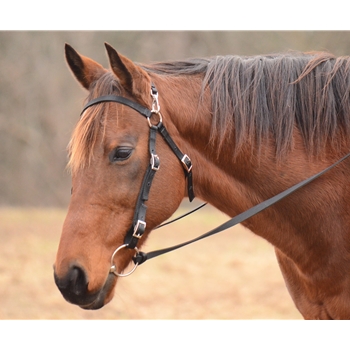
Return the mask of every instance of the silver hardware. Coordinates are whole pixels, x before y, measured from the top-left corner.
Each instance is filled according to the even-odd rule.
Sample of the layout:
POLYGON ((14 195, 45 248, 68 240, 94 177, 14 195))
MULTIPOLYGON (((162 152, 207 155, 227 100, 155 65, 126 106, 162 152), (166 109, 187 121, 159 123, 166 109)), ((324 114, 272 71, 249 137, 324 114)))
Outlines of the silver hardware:
POLYGON ((187 154, 185 154, 181 160, 181 161, 183 164, 187 172, 189 173, 192 169, 192 164, 191 160, 187 154), (187 163, 186 164, 186 159, 191 165, 189 167, 187 163))
MULTIPOLYGON (((111 262, 110 273, 112 273, 119 277, 125 277, 131 275, 136 269, 138 265, 138 263, 135 263, 135 265, 132 269, 132 270, 126 273, 119 273, 114 263, 113 263, 115 256, 117 253, 118 252, 124 248, 128 247, 128 245, 126 243, 115 250, 111 258, 111 262)), ((135 252, 135 257, 139 252, 139 251, 137 247, 134 248, 135 252)))
MULTIPOLYGON (((157 114, 159 117, 159 122, 157 123, 162 123, 162 116, 160 112, 160 106, 158 98, 158 92, 156 91, 154 92, 151 87, 151 95, 153 100, 152 103, 151 113, 153 114, 157 114)), ((149 117, 148 116, 147 120, 150 127, 154 126, 153 125, 151 122, 149 117)))
MULTIPOLYGON (((162 123, 162 116, 160 112, 159 111, 157 112, 152 110, 152 113, 154 113, 158 115, 159 119, 158 124, 161 123, 162 123)), ((151 122, 150 118, 148 117, 147 116, 147 121, 150 128, 154 126, 155 126, 157 125, 153 125, 151 122)))
POLYGON ((146 222, 142 221, 143 220, 138 220, 134 228, 133 237, 134 237, 138 239, 140 239, 146 227, 146 222), (139 229, 140 225, 144 226, 140 228, 142 228, 142 232, 141 234, 137 234, 137 233, 139 229))
POLYGON ((151 157, 150 162, 152 171, 153 170, 158 171, 160 167, 160 160, 158 155, 154 154, 152 154, 151 157))
POLYGON ((153 99, 151 112, 157 114, 159 114, 160 110, 160 107, 158 99, 158 92, 154 92, 151 88, 151 95, 153 99))

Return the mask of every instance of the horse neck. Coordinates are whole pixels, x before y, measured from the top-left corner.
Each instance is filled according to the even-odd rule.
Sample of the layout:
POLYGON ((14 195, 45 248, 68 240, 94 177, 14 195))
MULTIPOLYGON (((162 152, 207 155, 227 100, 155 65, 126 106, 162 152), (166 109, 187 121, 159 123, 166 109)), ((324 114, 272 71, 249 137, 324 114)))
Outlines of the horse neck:
POLYGON ((196 76, 170 77, 157 76, 153 78, 159 91, 160 104, 164 123, 173 139, 179 146, 182 151, 190 156, 194 167, 194 177, 195 195, 203 200, 208 202, 229 216, 233 216, 256 204, 261 198, 246 186, 245 181, 255 182, 254 157, 251 157, 250 163, 240 161, 245 158, 244 152, 237 158, 232 157, 232 151, 233 147, 231 142, 226 142, 218 149, 217 145, 219 141, 214 140, 209 141, 211 137, 211 100, 209 91, 205 91, 203 99, 201 95, 202 89, 202 79, 196 76))
MULTIPOLYGON (((303 142, 296 133, 295 138, 294 152, 298 152, 298 159, 291 161, 287 160, 279 164, 276 161, 273 144, 268 144, 261 149, 259 154, 253 154, 242 151, 239 156, 233 157, 233 140, 225 140, 219 151, 215 145, 220 143, 217 139, 209 143, 211 131, 211 100, 208 92, 200 102, 201 86, 201 79, 190 77, 171 78, 165 77, 156 82, 160 96, 164 123, 172 137, 182 150, 190 156, 193 162, 194 186, 195 195, 208 202, 221 211, 232 217, 316 173, 326 166, 324 162, 310 162, 303 150, 303 142)), ((303 197, 288 199, 278 206, 267 210, 252 218, 243 224, 255 233, 264 238, 287 255, 303 261, 309 245, 313 244, 312 231, 306 233, 308 222, 310 227, 317 225, 316 218, 307 217, 309 211, 306 209, 310 202, 311 192, 303 197), (304 242, 307 235, 309 242, 304 242)))
MULTIPOLYGON (((171 136, 181 145, 184 152, 189 154, 192 159, 194 153, 197 152, 198 166, 204 169, 208 166, 208 162, 216 168, 215 172, 223 172, 232 182, 234 179, 238 181, 248 181, 252 184, 255 183, 254 178, 257 177, 256 167, 260 162, 257 156, 252 154, 248 148, 243 148, 237 157, 233 157, 234 143, 234 135, 223 142, 218 138, 212 137, 212 116, 211 99, 209 89, 206 89, 202 96, 202 78, 199 76, 182 76, 178 77, 160 76, 152 77, 159 91, 159 97, 164 124, 167 128, 171 136)), ((208 190, 208 181, 202 176, 197 180, 197 184, 204 180, 206 190, 208 190)), ((264 151, 267 159, 272 158, 269 146, 264 151)), ((211 175, 210 180, 211 183, 216 182, 211 175)), ((259 170, 264 172, 263 165, 259 170)), ((264 168, 268 169, 269 165, 264 168)))
POLYGON ((182 76, 178 77, 160 76, 155 76, 153 79, 159 91, 159 99, 165 126, 174 134, 181 135, 182 139, 186 140, 200 150, 204 147, 206 140, 210 137, 211 121, 211 114, 210 97, 208 93, 204 94, 205 98, 201 98, 201 89, 202 78, 198 76, 182 76))

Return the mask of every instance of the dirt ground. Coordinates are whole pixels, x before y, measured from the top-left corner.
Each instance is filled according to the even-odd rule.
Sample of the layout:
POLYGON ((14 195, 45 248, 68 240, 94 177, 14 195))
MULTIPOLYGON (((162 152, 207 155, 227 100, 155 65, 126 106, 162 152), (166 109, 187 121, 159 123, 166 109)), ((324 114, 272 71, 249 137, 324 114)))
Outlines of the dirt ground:
MULTIPOLYGON (((241 226, 236 227, 155 259, 148 261, 137 269, 134 275, 119 280, 114 299, 102 309, 95 311, 86 311, 66 302, 54 284, 52 266, 54 262, 65 211, 53 209, 25 209, 3 208, 0 211, 0 319, 7 320, 192 320, 302 319, 288 293, 276 261, 273 249, 270 245, 241 226)), ((176 244, 202 234, 219 224, 227 220, 227 217, 211 208, 205 208, 199 213, 153 233, 143 250, 148 251, 176 244)))

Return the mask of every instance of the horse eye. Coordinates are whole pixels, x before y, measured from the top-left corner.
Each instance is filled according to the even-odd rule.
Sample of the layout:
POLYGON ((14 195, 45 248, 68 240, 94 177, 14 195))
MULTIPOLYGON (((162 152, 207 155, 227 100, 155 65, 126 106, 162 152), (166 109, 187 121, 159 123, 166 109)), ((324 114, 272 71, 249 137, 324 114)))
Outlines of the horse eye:
POLYGON ((113 162, 122 161, 128 159, 131 155, 133 150, 132 148, 124 147, 118 147, 112 151, 109 157, 110 161, 113 162))

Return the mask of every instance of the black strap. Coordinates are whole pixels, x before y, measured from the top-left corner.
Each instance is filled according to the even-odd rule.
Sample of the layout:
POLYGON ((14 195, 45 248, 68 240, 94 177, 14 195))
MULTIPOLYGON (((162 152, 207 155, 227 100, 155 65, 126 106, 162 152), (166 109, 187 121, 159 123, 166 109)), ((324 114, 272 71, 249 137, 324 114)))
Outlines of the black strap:
POLYGON ((85 110, 94 105, 97 104, 104 102, 114 102, 122 104, 127 106, 135 110, 145 117, 149 119, 152 115, 152 111, 135 102, 121 96, 111 95, 104 95, 106 96, 101 96, 88 102, 84 107, 81 113, 81 115, 83 114, 85 110))
POLYGON ((146 215, 147 207, 145 203, 148 199, 150 190, 154 177, 155 173, 158 171, 160 164, 159 158, 156 153, 155 149, 156 143, 157 127, 153 126, 150 127, 149 142, 149 146, 150 162, 147 169, 145 174, 143 180, 136 204, 133 222, 130 228, 125 237, 124 242, 131 249, 135 248, 139 240, 144 232, 146 228, 146 215))
POLYGON ((188 195, 190 202, 192 202, 195 197, 193 188, 192 169, 192 163, 190 159, 186 154, 182 153, 170 136, 167 130, 163 124, 159 122, 158 126, 158 130, 171 149, 182 164, 184 169, 185 175, 187 179, 188 195))
POLYGON ((139 252, 132 260, 139 265, 148 260, 158 256, 180 248, 225 230, 234 226, 248 219, 257 214, 281 200, 322 175, 330 170, 336 166, 350 156, 350 153, 345 156, 327 168, 320 172, 280 193, 273 197, 253 207, 229 220, 223 224, 212 230, 196 238, 186 242, 167 248, 150 252, 149 253, 139 252))
POLYGON ((202 203, 202 204, 190 211, 180 216, 168 221, 163 223, 163 224, 158 225, 155 229, 158 229, 162 227, 166 226, 179 220, 197 211, 203 207, 207 205, 207 203, 202 203))

